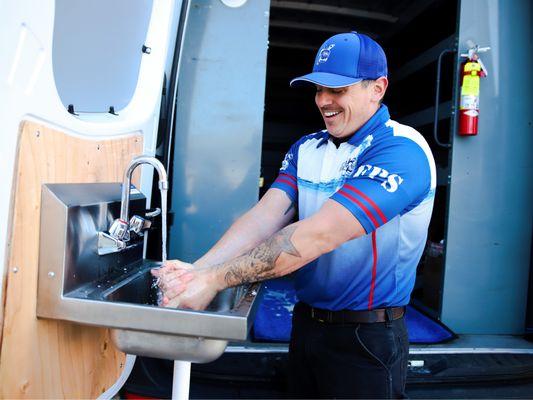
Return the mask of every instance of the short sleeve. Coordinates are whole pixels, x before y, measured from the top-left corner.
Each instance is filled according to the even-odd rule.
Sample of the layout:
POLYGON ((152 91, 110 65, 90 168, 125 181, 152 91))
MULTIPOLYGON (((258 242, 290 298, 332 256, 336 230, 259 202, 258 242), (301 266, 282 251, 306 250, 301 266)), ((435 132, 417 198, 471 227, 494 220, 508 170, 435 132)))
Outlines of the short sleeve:
POLYGON ((297 186, 297 161, 299 141, 291 146, 290 150, 286 154, 281 166, 278 176, 271 186, 271 188, 276 188, 285 191, 292 201, 297 201, 297 195, 298 191, 297 186))
POLYGON ((398 215, 404 214, 417 206, 431 193, 431 169, 430 160, 422 148, 409 139, 399 138, 396 144, 387 147, 381 151, 375 151, 365 156, 337 192, 332 195, 331 199, 346 207, 359 221, 368 234, 398 215))

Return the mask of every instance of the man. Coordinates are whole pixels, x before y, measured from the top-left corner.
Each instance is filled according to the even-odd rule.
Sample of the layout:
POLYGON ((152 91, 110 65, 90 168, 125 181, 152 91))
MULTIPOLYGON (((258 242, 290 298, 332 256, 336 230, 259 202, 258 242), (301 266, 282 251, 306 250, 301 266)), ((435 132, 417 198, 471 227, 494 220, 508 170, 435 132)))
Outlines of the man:
POLYGON ((312 73, 292 80, 291 85, 310 84, 316 86, 315 102, 324 120, 326 129, 303 137, 292 145, 283 162, 278 178, 257 205, 236 221, 212 249, 192 265, 173 260, 153 274, 159 277, 165 305, 201 310, 205 308, 219 291, 231 286, 278 277, 295 272, 295 285, 299 302, 295 307, 289 352, 290 386, 293 395, 306 397, 395 398, 404 396, 408 351, 408 340, 403 315, 414 284, 416 267, 423 251, 432 210, 435 185, 435 166, 429 147, 420 134, 413 129, 390 120, 387 108, 381 101, 388 86, 386 57, 381 47, 367 36, 353 32, 332 36, 318 51, 312 73), (290 223, 298 205, 299 222, 290 223))

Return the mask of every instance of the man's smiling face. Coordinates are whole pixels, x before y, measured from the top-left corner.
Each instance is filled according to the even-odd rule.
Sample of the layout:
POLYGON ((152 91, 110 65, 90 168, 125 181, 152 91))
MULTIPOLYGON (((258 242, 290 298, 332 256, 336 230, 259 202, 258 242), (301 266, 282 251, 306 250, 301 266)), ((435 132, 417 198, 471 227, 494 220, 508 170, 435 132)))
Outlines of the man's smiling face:
POLYGON ((373 93, 373 89, 374 82, 370 82, 364 83, 360 82, 354 85, 338 88, 332 88, 316 85, 316 89, 315 102, 320 111, 328 131, 333 136, 337 138, 342 138, 350 136, 369 120, 379 107, 379 103, 376 103, 373 93))

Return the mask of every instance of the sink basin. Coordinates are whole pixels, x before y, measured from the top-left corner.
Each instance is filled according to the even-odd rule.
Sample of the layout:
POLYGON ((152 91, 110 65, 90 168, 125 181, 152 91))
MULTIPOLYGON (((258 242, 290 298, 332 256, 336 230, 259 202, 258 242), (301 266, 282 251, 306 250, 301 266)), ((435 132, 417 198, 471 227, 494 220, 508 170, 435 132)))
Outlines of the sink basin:
POLYGON ((152 305, 158 305, 158 297, 159 289, 153 284, 154 280, 150 273, 150 269, 148 267, 144 272, 143 269, 138 272, 122 280, 121 282, 115 283, 98 295, 105 301, 152 305))
MULTIPOLYGON (((101 293, 101 298, 106 301, 131 303, 135 304, 158 305, 158 300, 160 296, 160 292, 156 284, 155 279, 150 272, 150 268, 159 267, 161 263, 148 261, 144 260, 146 268, 141 267, 138 272, 118 283, 114 283, 112 288, 107 289, 101 293)), ((204 311, 218 312, 233 310, 238 303, 245 291, 245 286, 226 289, 218 294, 204 311)))
MULTIPOLYGON (((211 339, 203 337, 185 336, 126 329, 111 329, 111 338, 117 348, 126 353, 173 360, 179 359, 201 363, 209 362, 219 357, 225 349, 229 340, 211 339)), ((97 294, 88 297, 101 297, 103 301, 130 303, 151 306, 157 306, 160 295, 154 279, 150 272, 150 268, 157 267, 160 263, 145 262, 137 272, 97 294)), ((257 288, 241 286, 227 289, 218 294, 203 313, 212 312, 218 313, 227 312, 229 316, 239 303, 246 300, 244 296, 257 295, 248 292, 257 288)))
MULTIPOLYGON (((229 340, 245 340, 248 332, 248 319, 252 304, 258 293, 259 284, 246 285, 227 289, 219 293, 204 311, 196 311, 158 306, 158 289, 150 272, 152 268, 160 266, 160 262, 143 260, 82 286, 64 295, 64 301, 84 302, 83 306, 86 311, 93 307, 101 311, 97 325, 110 327, 112 340, 115 346, 125 353, 174 360, 185 360, 200 363, 213 361, 223 353, 229 340)), ((83 322, 90 323, 89 318, 86 313, 83 322)))
MULTIPOLYGON (((97 232, 104 230, 118 214, 120 208, 121 184, 43 184, 42 199, 37 316, 41 318, 50 318, 103 327, 111 328, 113 344, 125 353, 160 358, 198 362, 210 362, 223 353, 228 341, 246 341, 254 315, 260 284, 252 284, 221 291, 205 311, 196 311, 161 307, 157 306, 157 288, 154 287, 150 269, 159 266, 159 262, 142 259, 143 241, 129 245, 123 252, 104 255, 97 255, 96 244, 97 232)), ((131 211, 136 214, 145 204, 144 195, 132 193, 131 211)))

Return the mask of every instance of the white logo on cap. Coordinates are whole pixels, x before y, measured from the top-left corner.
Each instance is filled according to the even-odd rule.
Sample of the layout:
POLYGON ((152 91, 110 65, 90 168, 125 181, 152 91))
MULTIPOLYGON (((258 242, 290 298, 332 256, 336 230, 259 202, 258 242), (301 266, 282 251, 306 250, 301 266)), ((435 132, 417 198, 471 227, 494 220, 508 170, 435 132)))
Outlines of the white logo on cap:
POLYGON ((330 55, 331 50, 335 45, 336 44, 332 44, 324 48, 320 51, 320 55, 318 60, 316 64, 317 65, 319 64, 327 61, 330 55))

